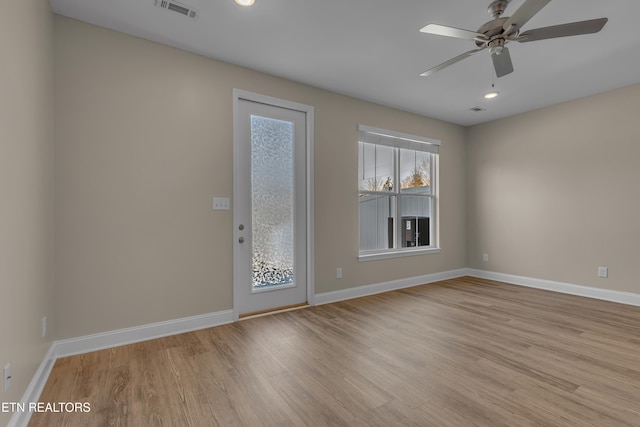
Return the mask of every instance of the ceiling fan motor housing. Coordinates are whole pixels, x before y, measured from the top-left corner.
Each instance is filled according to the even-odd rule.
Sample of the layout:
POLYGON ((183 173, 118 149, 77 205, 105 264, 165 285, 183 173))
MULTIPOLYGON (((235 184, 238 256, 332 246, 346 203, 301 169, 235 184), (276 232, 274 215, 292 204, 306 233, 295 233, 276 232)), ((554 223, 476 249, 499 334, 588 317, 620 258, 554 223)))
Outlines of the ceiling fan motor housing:
MULTIPOLYGON (((498 18, 488 22, 481 26, 477 31, 479 34, 484 34, 488 41, 493 37, 501 35, 504 31, 503 26, 508 18, 504 17, 505 18, 498 18)), ((487 41, 476 40, 476 44, 479 48, 487 45, 487 41)))

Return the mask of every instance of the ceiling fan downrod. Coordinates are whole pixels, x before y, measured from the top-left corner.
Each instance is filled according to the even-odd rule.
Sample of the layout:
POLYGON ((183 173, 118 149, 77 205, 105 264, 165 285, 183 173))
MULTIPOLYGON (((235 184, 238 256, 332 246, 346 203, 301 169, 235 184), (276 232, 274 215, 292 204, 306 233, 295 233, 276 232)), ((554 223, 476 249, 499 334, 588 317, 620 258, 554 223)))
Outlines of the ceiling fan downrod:
POLYGON ((489 6, 487 12, 495 19, 499 18, 504 12, 508 5, 510 0, 494 0, 489 6))

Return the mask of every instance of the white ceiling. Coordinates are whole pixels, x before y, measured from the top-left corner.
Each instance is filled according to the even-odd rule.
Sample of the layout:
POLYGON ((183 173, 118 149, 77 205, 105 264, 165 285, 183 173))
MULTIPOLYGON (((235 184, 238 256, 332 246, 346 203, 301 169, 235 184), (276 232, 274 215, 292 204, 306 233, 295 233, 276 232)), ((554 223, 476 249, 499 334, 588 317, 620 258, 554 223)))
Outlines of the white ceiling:
MULTIPOLYGON (((199 17, 194 20, 155 6, 155 0, 49 0, 55 13, 249 68, 381 104, 463 125, 477 124, 592 94, 640 82, 640 0, 553 0, 524 26, 524 30, 608 16, 608 22, 600 33, 520 44, 513 42, 508 45, 516 72, 494 81, 501 97, 486 101, 481 97, 491 85, 493 74, 490 55, 486 50, 429 77, 419 77, 421 72, 475 47, 475 42, 425 34, 418 31, 428 23, 436 23, 475 31, 492 17, 486 12, 489 0, 259 0, 250 8, 239 7, 231 0, 180 0, 199 11, 199 17), (468 109, 478 106, 487 110, 474 113, 468 109)), ((510 16, 525 0, 512 0, 504 16, 510 16)))

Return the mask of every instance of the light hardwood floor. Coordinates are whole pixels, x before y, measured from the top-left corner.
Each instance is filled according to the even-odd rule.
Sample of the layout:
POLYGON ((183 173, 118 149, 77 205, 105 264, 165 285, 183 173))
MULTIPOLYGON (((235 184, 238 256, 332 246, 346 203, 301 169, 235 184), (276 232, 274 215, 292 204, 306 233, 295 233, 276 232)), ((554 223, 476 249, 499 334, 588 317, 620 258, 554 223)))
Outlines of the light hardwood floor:
POLYGON ((388 293, 246 320, 223 326, 57 360, 39 401, 46 402, 90 402, 90 413, 32 415, 30 426, 475 426, 640 426, 640 308, 465 277, 388 293))

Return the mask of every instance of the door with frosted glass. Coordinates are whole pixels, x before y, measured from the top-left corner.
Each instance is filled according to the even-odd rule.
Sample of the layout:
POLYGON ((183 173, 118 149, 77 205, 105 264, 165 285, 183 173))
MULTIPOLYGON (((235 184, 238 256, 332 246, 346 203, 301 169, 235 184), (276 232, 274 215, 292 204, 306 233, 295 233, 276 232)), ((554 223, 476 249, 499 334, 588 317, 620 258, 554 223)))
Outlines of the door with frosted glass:
POLYGON ((247 314, 300 304, 307 301, 306 270, 306 143, 305 112, 240 99, 237 106, 235 150, 235 187, 236 209, 234 223, 236 266, 234 296, 237 311, 239 315, 247 314))

